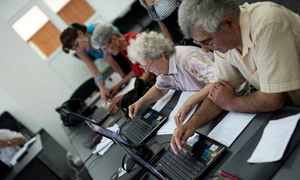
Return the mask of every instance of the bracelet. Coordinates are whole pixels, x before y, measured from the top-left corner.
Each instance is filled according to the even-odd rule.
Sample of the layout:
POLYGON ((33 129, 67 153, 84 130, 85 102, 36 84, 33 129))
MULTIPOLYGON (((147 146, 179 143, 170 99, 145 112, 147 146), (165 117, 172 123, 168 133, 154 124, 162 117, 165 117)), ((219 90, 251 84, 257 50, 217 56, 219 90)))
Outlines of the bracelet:
POLYGON ((104 81, 104 78, 102 76, 98 76, 100 77, 95 78, 94 82, 97 87, 98 85, 98 81, 104 81))

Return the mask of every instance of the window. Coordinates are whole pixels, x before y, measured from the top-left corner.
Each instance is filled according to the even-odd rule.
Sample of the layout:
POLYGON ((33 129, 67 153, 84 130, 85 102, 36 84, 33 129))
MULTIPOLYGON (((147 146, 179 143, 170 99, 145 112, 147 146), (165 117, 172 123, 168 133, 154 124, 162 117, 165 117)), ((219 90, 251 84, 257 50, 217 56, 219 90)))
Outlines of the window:
MULTIPOLYGON (((30 46, 39 54, 42 59, 47 59, 61 44, 59 38, 61 32, 59 30, 51 21, 51 19, 36 5, 35 5, 12 25, 13 28, 28 44, 30 46)), ((53 12, 55 17, 56 13, 67 25, 69 25, 75 22, 84 24, 95 12, 86 1, 82 0, 43 0, 43 1, 53 12)))

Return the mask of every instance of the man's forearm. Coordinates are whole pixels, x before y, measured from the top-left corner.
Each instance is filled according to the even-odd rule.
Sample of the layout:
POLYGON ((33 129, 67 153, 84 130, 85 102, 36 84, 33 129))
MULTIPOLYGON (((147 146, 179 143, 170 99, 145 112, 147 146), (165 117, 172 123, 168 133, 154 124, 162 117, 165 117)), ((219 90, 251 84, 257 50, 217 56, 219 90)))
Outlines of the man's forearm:
POLYGON ((223 110, 219 107, 216 105, 206 97, 200 106, 188 122, 188 123, 196 129, 197 128, 212 120, 218 116, 223 110))
POLYGON ((228 108, 229 111, 240 112, 256 113, 263 112, 267 112, 274 111, 280 109, 284 105, 285 101, 285 93, 264 93, 260 91, 256 91, 256 92, 243 96, 237 96, 233 99, 228 108))

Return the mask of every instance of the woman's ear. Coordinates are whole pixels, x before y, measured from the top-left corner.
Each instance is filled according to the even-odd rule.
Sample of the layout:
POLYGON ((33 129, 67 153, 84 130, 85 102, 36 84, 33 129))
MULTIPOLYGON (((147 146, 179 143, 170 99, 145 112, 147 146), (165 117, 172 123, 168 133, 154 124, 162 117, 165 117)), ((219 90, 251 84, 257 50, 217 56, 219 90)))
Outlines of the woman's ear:
POLYGON ((83 31, 78 30, 77 29, 77 33, 79 37, 82 37, 86 35, 82 32, 83 31))
POLYGON ((164 62, 168 62, 168 59, 166 55, 164 54, 166 53, 162 53, 160 56, 163 61, 164 62))

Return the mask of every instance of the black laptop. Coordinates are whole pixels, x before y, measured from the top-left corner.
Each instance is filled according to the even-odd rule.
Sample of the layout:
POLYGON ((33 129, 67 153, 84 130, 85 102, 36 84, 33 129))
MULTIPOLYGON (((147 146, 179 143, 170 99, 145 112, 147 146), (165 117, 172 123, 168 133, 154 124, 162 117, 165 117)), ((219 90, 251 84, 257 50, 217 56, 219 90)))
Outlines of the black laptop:
POLYGON ((171 151, 173 150, 169 150, 153 165, 148 163, 127 147, 116 139, 115 141, 127 154, 141 166, 157 178, 163 180, 169 179, 176 180, 192 180, 201 178, 201 177, 208 168, 212 166, 212 164, 224 154, 226 150, 226 146, 204 135, 196 133, 193 137, 189 138, 188 142, 185 144, 188 150, 187 154, 181 151, 176 155, 171 151))
POLYGON ((168 117, 163 115, 160 113, 150 108, 147 108, 146 110, 141 113, 138 117, 134 119, 128 128, 122 133, 125 138, 133 143, 133 144, 137 145, 148 141, 151 137, 155 135, 156 133, 168 119, 168 117))
POLYGON ((125 134, 123 134, 123 137, 120 135, 114 132, 102 127, 96 122, 92 119, 70 111, 63 109, 67 114, 67 116, 74 116, 83 120, 87 122, 90 126, 92 130, 97 129, 96 133, 99 133, 104 136, 111 139, 115 138, 116 139, 120 142, 128 146, 135 147, 146 142, 150 137, 154 136, 157 131, 167 119, 167 117, 163 116, 159 113, 158 112, 151 109, 148 109, 141 114, 138 119, 133 120, 133 122, 128 128, 126 131, 129 132, 129 128, 133 127, 132 131, 133 130, 135 130, 135 134, 139 134, 135 138, 134 134, 129 134, 132 136, 128 136, 129 133, 125 134), (138 126, 136 125, 135 121, 136 121, 144 124, 142 124, 138 126), (92 126, 96 126, 98 128, 92 128, 92 126), (139 128, 141 128, 141 132, 139 128))

